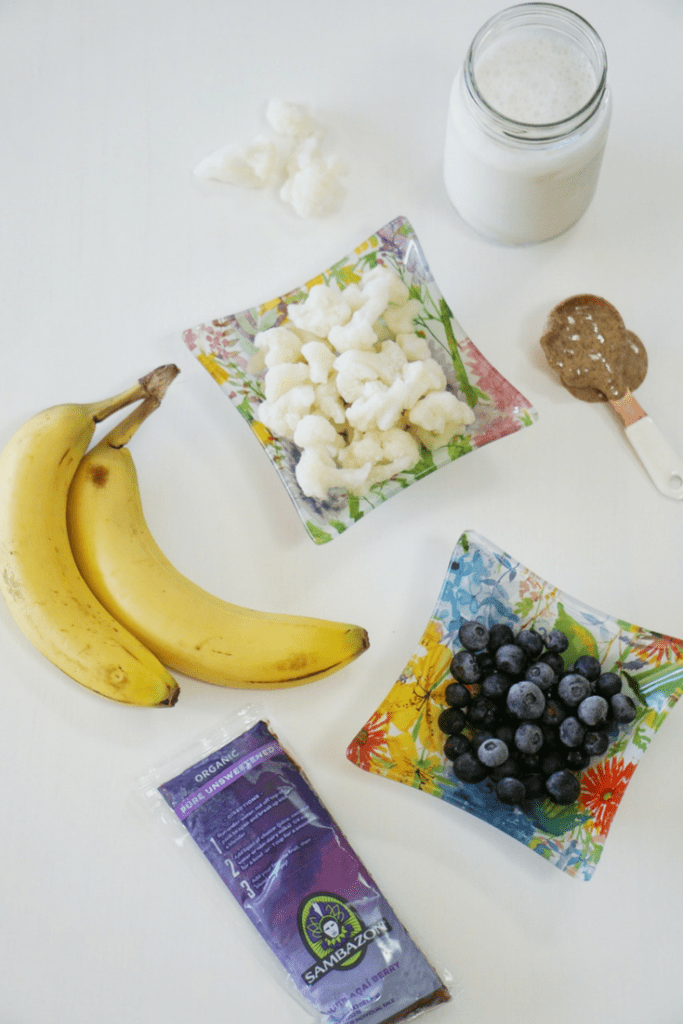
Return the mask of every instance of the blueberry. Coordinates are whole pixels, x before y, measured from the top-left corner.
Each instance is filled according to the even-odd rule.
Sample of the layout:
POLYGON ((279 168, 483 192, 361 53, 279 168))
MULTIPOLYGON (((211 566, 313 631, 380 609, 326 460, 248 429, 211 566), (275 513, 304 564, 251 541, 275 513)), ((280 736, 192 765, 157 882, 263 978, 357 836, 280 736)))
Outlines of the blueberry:
POLYGON ((514 743, 515 726, 508 724, 501 724, 494 729, 494 734, 497 738, 501 739, 511 748, 514 743))
POLYGON ((516 805, 522 803, 526 797, 526 789, 523 783, 520 779, 513 777, 504 777, 497 782, 495 788, 495 792, 498 799, 503 803, 509 805, 516 805))
POLYGON ((537 754, 543 745, 544 739, 543 732, 539 726, 529 722, 525 722, 516 729, 514 742, 517 749, 524 754, 537 754))
POLYGON ((453 761, 462 754, 471 752, 471 745, 468 738, 462 733, 447 736, 444 746, 444 754, 448 759, 453 761))
POLYGON ((506 695, 513 681, 511 677, 501 672, 492 672, 482 680, 480 693, 491 701, 502 700, 506 695))
POLYGON ((536 684, 526 681, 521 681, 511 686, 507 696, 507 707, 511 714, 522 720, 534 720, 540 718, 544 711, 546 702, 543 693, 536 684))
POLYGON ((599 661, 594 657, 590 655, 581 655, 575 662, 573 668, 575 672, 585 676, 589 681, 593 681, 597 680, 601 673, 601 667, 599 661))
POLYGON ((522 776, 522 781, 524 785, 526 793, 525 799, 537 799, 545 796, 545 779, 542 773, 538 772, 532 772, 531 774, 522 776))
POLYGON ((576 776, 570 771, 565 769, 555 772, 546 779, 546 790, 552 801, 561 805, 569 805, 575 803, 580 794, 580 784, 576 776))
POLYGON ((478 729, 471 735, 471 748, 476 753, 480 744, 489 739, 494 738, 494 734, 490 731, 486 729, 478 729))
POLYGON ((546 662, 540 661, 536 661, 527 668, 525 672, 525 679, 534 683, 543 691, 547 691, 557 681, 557 676, 552 667, 546 662))
POLYGON ((590 683, 586 677, 575 672, 571 672, 563 677, 558 684, 558 695, 565 704, 570 707, 577 707, 586 698, 590 695, 590 683))
POLYGON ((509 625, 502 623, 497 623, 489 631, 488 651, 495 652, 501 646, 512 643, 514 639, 514 634, 512 629, 509 625))
POLYGON ((453 763, 453 772, 460 781, 468 783, 477 783, 482 781, 486 778, 488 773, 487 769, 474 753, 467 752, 458 756, 453 763))
POLYGON ((560 725, 559 730, 559 736, 560 740, 566 747, 573 748, 580 747, 585 736, 586 730, 577 717, 571 716, 567 716, 560 725))
POLYGON ((471 692, 461 683, 455 682, 450 684, 446 687, 445 694, 445 699, 447 704, 453 707, 460 708, 465 707, 471 698, 471 692))
POLYGON ((469 722, 476 727, 488 728, 496 722, 498 715, 494 704, 485 697, 479 696, 473 699, 467 707, 467 717, 469 722))
POLYGON ((460 708, 450 707, 441 712, 438 719, 438 724, 441 731, 447 734, 453 734, 460 733, 464 727, 466 722, 465 714, 460 708))
POLYGON ((482 675, 486 675, 495 670, 495 656, 488 650, 477 652, 475 652, 475 658, 482 675))
POLYGON ((451 662, 451 673, 456 680, 464 684, 473 684, 478 682, 481 676, 481 671, 472 652, 464 650, 459 650, 454 656, 451 662))
POLYGON ((514 644, 504 644, 496 650, 495 657, 496 665, 499 670, 518 677, 523 673, 527 663, 527 659, 523 650, 514 644))
POLYGON ((459 629, 458 638, 462 646, 466 649, 473 652, 485 650, 489 639, 489 632, 486 626, 479 622, 475 621, 464 621, 459 629))
POLYGON ((567 715, 568 713, 563 703, 553 698, 546 700, 546 706, 540 721, 542 725, 558 726, 567 715))
POLYGON ((585 736, 583 742, 583 749, 590 757, 601 756, 606 752, 609 746, 609 737, 607 733, 600 730, 588 731, 585 736))
POLYGON ((558 677, 564 670, 564 663, 562 658, 559 653, 551 650, 548 650, 541 655, 538 660, 540 662, 549 664, 558 677))
POLYGON ((547 777, 564 768, 566 764, 566 754, 562 753, 558 750, 549 752, 542 757, 539 766, 541 772, 547 777))
POLYGON ((621 693, 613 695, 610 699, 610 704, 612 713, 616 721, 620 724, 627 724, 631 722, 635 719, 637 713, 637 709, 633 700, 628 695, 621 693))
POLYGON ((543 639, 540 633, 533 629, 521 629, 517 635, 515 641, 518 646, 532 659, 539 657, 543 652, 544 646, 543 639))
POLYGON ((606 672, 601 674, 597 681, 597 693, 607 699, 620 692, 621 692, 621 679, 616 673, 610 672, 606 672))
POLYGON ((568 648, 569 642, 565 634, 558 629, 553 629, 547 633, 544 639, 545 646, 549 652, 560 654, 568 648))
POLYGON ((607 701, 604 697, 597 695, 591 695, 583 700, 579 705, 577 711, 577 716, 582 723, 590 728, 594 728, 604 724, 607 720, 609 713, 610 707, 607 701))
POLYGON ((526 771, 518 757, 514 756, 510 756, 507 760, 500 765, 490 770, 489 777, 494 783, 505 777, 513 777, 520 778, 526 771))
POLYGON ((566 764, 567 768, 573 771, 581 771, 587 767, 590 762, 590 758, 584 749, 576 748, 568 751, 566 758, 566 764))
POLYGON ((502 740, 492 737, 483 741, 477 748, 477 756, 482 763, 489 768, 493 768, 498 766, 508 759, 509 755, 509 751, 507 746, 502 740))

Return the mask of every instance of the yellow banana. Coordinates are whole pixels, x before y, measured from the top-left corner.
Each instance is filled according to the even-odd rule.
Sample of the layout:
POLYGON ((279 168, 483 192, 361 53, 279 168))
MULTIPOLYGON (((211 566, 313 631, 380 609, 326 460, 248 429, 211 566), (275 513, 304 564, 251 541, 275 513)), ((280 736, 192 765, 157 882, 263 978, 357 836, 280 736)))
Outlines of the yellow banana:
POLYGON ((73 474, 92 437, 97 423, 125 406, 164 390, 178 371, 176 367, 161 367, 121 394, 98 403, 58 405, 42 411, 19 428, 0 455, 0 589, 17 624, 41 653, 78 683, 118 702, 148 706, 170 706, 178 699, 178 685, 166 668, 101 606, 80 575, 70 547, 66 519, 67 497, 73 474))
POLYGON ((191 677, 223 686, 274 689, 300 685, 332 674, 368 648, 368 633, 360 627, 326 620, 251 610, 222 600, 189 581, 169 561, 153 539, 144 517, 135 465, 125 445, 153 406, 144 402, 84 456, 73 479, 68 502, 68 525, 72 549, 82 574, 103 605, 167 665, 191 677))

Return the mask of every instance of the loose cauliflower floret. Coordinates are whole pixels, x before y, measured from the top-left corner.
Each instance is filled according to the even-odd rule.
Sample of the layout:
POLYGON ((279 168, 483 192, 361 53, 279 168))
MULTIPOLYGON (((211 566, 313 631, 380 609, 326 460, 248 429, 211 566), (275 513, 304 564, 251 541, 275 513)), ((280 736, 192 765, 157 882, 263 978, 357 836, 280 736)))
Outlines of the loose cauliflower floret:
POLYGON ((412 409, 418 401, 430 392, 443 390, 446 386, 446 377, 440 365, 434 359, 430 359, 407 362, 403 368, 402 375, 407 391, 405 409, 412 409))
POLYGON ((406 386, 402 380, 396 380, 389 388, 378 380, 363 384, 363 394, 348 407, 346 416, 349 424, 356 429, 363 432, 373 429, 388 430, 396 425, 400 419, 405 408, 406 386))
POLYGON ((386 340, 379 345, 379 349, 377 361, 379 378, 386 384, 390 385, 400 376, 406 365, 407 361, 405 354, 400 347, 392 340, 386 340))
POLYGON ((282 135, 297 138, 304 138, 321 131, 321 127, 304 106, 287 101, 277 97, 273 97, 268 102, 265 113, 266 119, 276 133, 282 135))
POLYGON ((435 391, 429 393, 423 398, 408 412, 407 419, 416 435, 429 450, 433 450, 446 444, 455 436, 463 431, 464 427, 472 423, 475 418, 472 408, 460 401, 450 392, 446 391, 441 392, 435 391))
POLYGON ((257 135, 248 143, 242 146, 229 144, 219 149, 199 162, 194 171, 195 175, 203 179, 214 179, 240 187, 261 188, 276 181, 282 175, 282 156, 275 140, 271 136, 257 135))
POLYGON ((342 164, 336 157, 326 156, 322 153, 315 137, 311 136, 300 143, 287 167, 288 176, 279 193, 282 200, 291 204, 298 215, 305 219, 321 216, 339 201, 343 192, 340 181, 343 170, 342 164))
POLYGON ((284 326, 278 326, 256 334, 253 342, 257 348, 263 350, 265 366, 269 369, 281 363, 295 363, 301 358, 302 342, 299 336, 284 326))
POLYGON ((334 426, 324 415, 312 413, 303 417, 296 426, 293 437, 294 443, 301 448, 323 447, 329 455, 333 456, 344 446, 345 442, 334 426))
POLYGON ((320 283, 312 286, 304 302, 292 304, 288 307, 288 317, 294 326, 310 333, 321 339, 327 338, 330 332, 335 326, 346 323, 351 319, 352 311, 343 293, 337 286, 320 283))
POLYGON ((329 490, 334 487, 340 487, 355 493, 362 493, 366 486, 367 478, 371 468, 370 463, 358 468, 345 469, 338 466, 333 459, 320 447, 303 449, 295 470, 296 478, 304 494, 311 497, 323 500, 328 497, 329 490))
POLYGON ((336 357, 333 365, 337 373, 336 382, 337 389, 340 395, 345 402, 351 403, 363 395, 363 385, 368 381, 378 379, 379 374, 377 362, 377 352, 351 349, 336 357))
POLYGON ((266 400, 272 402, 293 388, 303 384, 311 382, 309 367, 306 363, 280 363, 268 369, 264 382, 264 391, 266 400))
POLYGON ((328 337, 330 342, 339 354, 354 349, 364 351, 372 350, 377 340, 377 336, 364 313, 364 306, 353 313, 351 320, 346 323, 334 326, 329 332, 328 337))
POLYGON ((339 459, 346 468, 362 465, 368 461, 373 464, 368 477, 368 486, 387 480, 413 466, 419 460, 419 444, 407 431, 397 427, 384 431, 372 430, 355 438, 340 454, 339 459))
POLYGON ((301 346, 301 354, 305 359, 309 366, 311 380, 315 383, 325 383, 328 379, 337 355, 327 343, 321 340, 307 342, 301 346))
POLYGON ((422 337, 411 331, 409 332, 400 332, 396 334, 395 340, 406 356, 410 361, 419 360, 424 360, 431 357, 431 351, 428 342, 422 337))
POLYGON ((395 335, 414 332, 414 321, 421 308, 421 304, 418 298, 410 299, 402 305, 389 305, 384 314, 385 321, 395 335))
POLYGON ((315 391, 311 384, 297 386, 287 391, 274 401, 265 401, 260 404, 258 411, 258 419, 274 434, 292 440, 297 426, 301 419, 311 411, 315 398, 315 391))

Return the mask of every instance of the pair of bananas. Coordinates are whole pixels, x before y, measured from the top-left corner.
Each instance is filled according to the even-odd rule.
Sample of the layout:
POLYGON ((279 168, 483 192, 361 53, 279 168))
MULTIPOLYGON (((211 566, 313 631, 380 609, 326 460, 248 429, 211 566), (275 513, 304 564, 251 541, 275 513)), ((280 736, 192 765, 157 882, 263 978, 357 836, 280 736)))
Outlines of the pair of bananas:
POLYGON ((321 619, 256 611, 230 604, 204 591, 176 570, 157 546, 145 522, 134 461, 125 446, 146 417, 158 407, 178 368, 172 365, 157 368, 129 389, 109 399, 89 404, 63 404, 44 410, 22 425, 0 454, 0 589, 16 622, 38 650, 74 680, 93 691, 118 702, 141 706, 173 706, 180 690, 169 668, 216 685, 270 689, 296 686, 327 676, 352 661, 368 647, 368 635, 361 627, 321 619), (97 423, 136 401, 141 403, 88 452, 97 423))

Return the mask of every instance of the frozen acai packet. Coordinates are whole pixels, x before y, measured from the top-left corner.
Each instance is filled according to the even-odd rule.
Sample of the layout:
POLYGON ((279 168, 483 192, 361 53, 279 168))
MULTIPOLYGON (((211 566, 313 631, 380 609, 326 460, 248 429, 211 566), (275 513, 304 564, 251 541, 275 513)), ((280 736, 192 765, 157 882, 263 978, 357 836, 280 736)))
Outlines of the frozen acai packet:
POLYGON ((448 989, 411 938, 297 764, 292 759, 266 721, 250 709, 165 767, 152 770, 141 783, 142 791, 162 818, 172 825, 178 842, 206 859, 283 966, 294 994, 326 1024, 379 1024, 407 1020, 423 1010, 451 999, 448 989))

